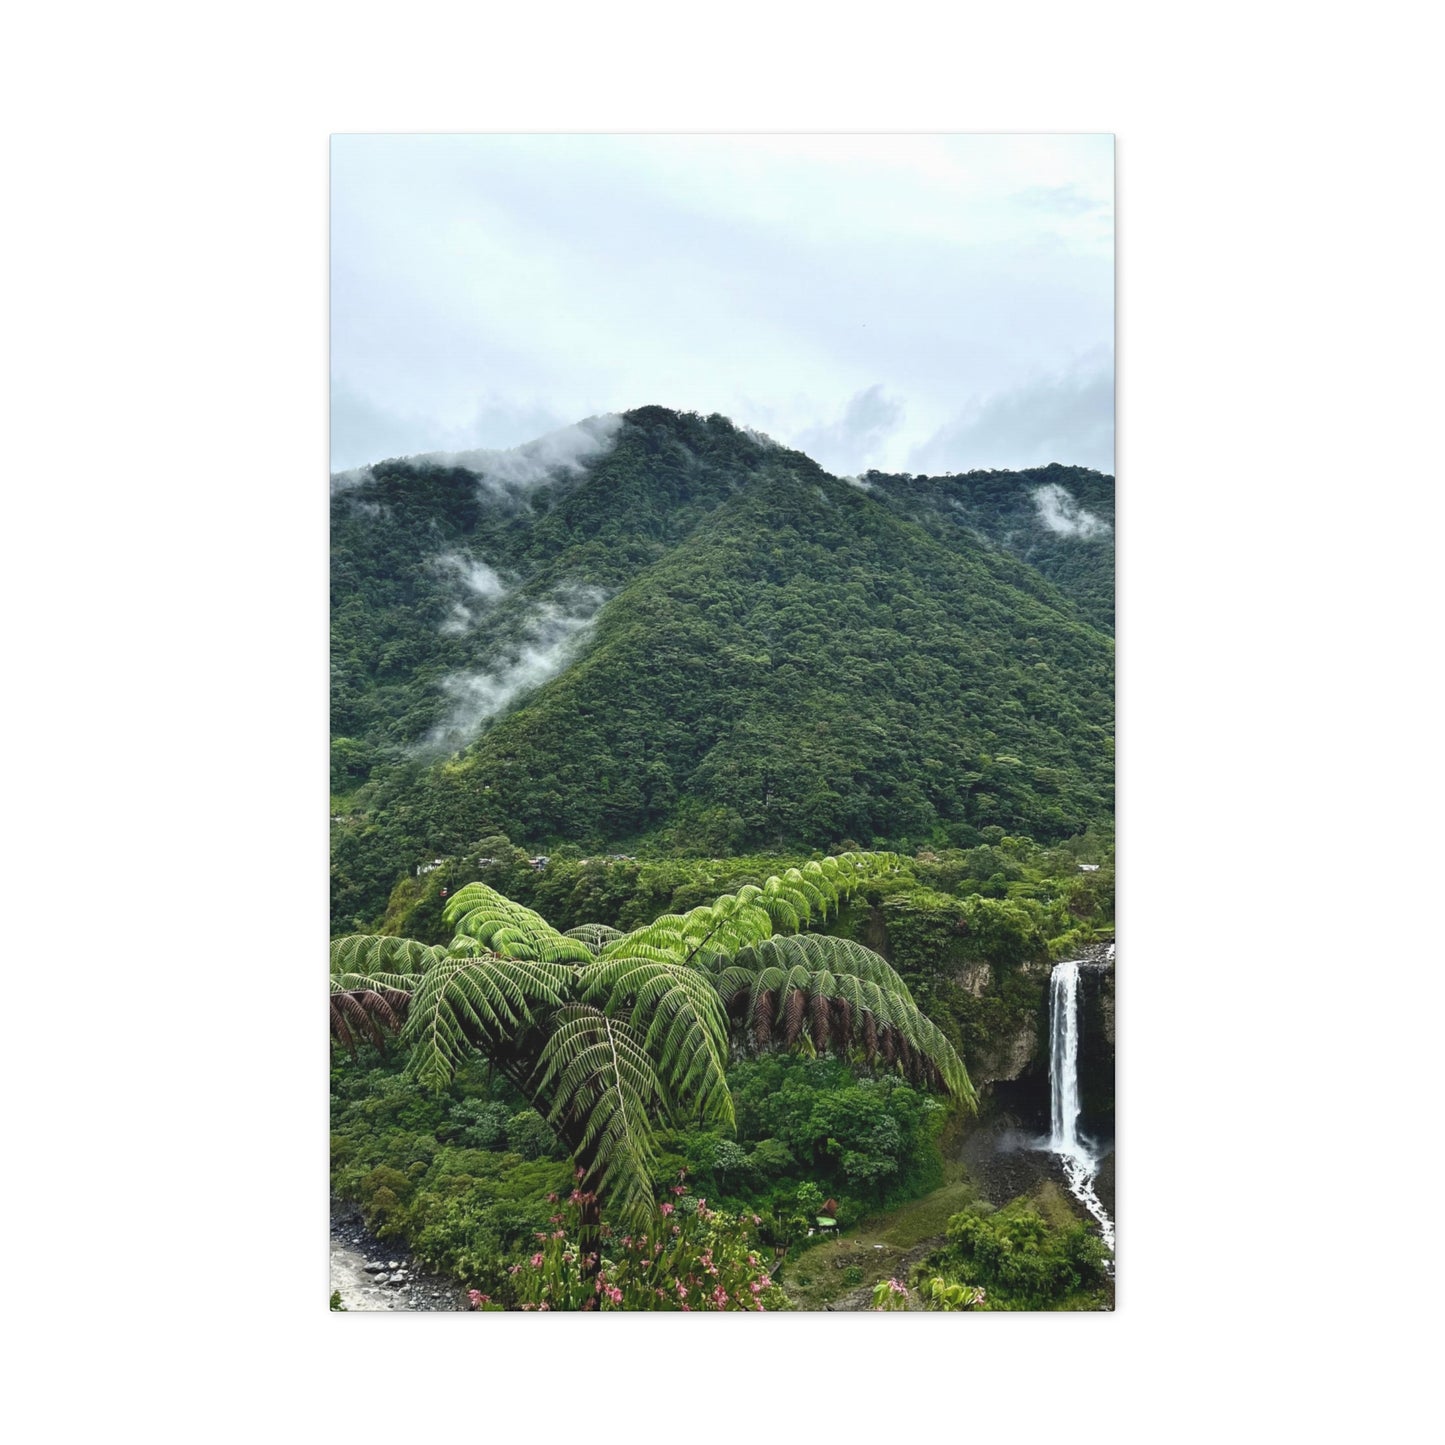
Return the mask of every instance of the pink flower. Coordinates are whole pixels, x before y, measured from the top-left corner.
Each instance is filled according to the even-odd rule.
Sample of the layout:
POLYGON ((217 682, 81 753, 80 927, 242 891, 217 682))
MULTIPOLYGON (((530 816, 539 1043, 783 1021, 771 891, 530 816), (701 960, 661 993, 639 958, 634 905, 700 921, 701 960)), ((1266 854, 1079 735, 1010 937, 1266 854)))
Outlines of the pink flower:
POLYGON ((713 1301, 720 1307, 724 1305, 728 1299, 727 1293, 720 1283, 714 1291, 712 1295, 713 1301))
POLYGON ((685 1299, 688 1294, 688 1290, 680 1281, 676 1286, 677 1292, 680 1299, 685 1299))
POLYGON ((534 1268, 542 1265, 544 1257, 540 1251, 531 1256, 530 1263, 534 1268))
POLYGON ((538 1307, 540 1311, 546 1311, 550 1309, 549 1303, 545 1300, 543 1300, 538 1307))
POLYGON ((674 1236, 680 1234, 680 1226, 675 1223, 672 1227, 671 1231, 674 1236))
POLYGON ((670 1203, 663 1203, 661 1206, 661 1213, 665 1216, 670 1215, 674 1213, 674 1206, 670 1203))
POLYGON ((759 1282, 760 1286, 765 1289, 772 1287, 772 1282, 770 1276, 765 1273, 761 1278, 759 1282))
POLYGON ((509 1270, 509 1275, 515 1275, 521 1270, 522 1266, 518 1263, 511 1266, 509 1270))
POLYGON ((620 1304, 623 1298, 621 1289, 614 1286, 609 1286, 606 1291, 608 1298, 615 1304, 620 1304))
POLYGON ((755 1214, 751 1216, 753 1224, 756 1226, 761 1224, 761 1217, 755 1214))
POLYGON ((762 1286, 759 1282, 754 1281, 749 1286, 751 1293, 756 1296, 761 1292, 762 1286))
POLYGON ((677 1186, 672 1186, 671 1191, 674 1196, 678 1196, 683 1195, 686 1191, 686 1187, 683 1185, 675 1185, 677 1186))
POLYGON ((557 1203, 559 1197, 557 1193, 553 1192, 547 1194, 546 1198, 549 1203, 557 1203))

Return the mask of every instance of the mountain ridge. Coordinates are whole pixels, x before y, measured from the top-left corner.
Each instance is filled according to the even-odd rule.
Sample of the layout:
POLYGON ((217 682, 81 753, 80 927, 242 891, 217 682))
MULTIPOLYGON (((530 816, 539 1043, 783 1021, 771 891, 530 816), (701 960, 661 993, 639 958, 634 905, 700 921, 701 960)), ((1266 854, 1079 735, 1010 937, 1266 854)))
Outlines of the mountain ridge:
POLYGON ((791 843, 970 843, 989 825, 1059 839, 1112 815, 1112 639, 1099 623, 1105 547, 1112 587, 1112 480, 1068 468, 932 479, 879 474, 840 480, 802 454, 747 433, 727 420, 647 407, 623 415, 610 448, 576 474, 541 478, 526 495, 489 503, 474 472, 434 464, 380 463, 333 498, 333 688, 334 908, 338 923, 376 916, 391 881, 427 852, 454 852, 495 833, 536 845, 660 847, 694 852, 791 843), (1006 544, 1039 550, 1067 585, 1069 550, 1031 532, 1029 487, 1065 486, 1060 471, 1084 494, 1071 515, 1094 566, 1077 598, 1006 544), (461 676, 483 708, 479 735, 444 757, 416 747, 445 710, 437 695, 461 676), (456 577, 414 556, 427 549, 477 569, 471 602, 458 602, 456 577), (994 510, 964 505, 979 478, 1009 495, 994 510), (601 600, 566 613, 567 587, 601 600), (547 622, 573 627, 551 653, 547 622), (458 605, 468 620, 442 631, 458 605))

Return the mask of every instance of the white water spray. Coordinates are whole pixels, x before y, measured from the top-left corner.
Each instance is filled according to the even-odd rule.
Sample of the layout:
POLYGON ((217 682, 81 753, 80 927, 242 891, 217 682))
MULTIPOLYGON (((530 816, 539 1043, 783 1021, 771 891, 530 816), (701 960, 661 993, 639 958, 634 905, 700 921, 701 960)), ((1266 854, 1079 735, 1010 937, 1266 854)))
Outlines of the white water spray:
POLYGON ((1051 975, 1050 1008, 1051 1051, 1050 1056, 1051 1112, 1050 1151, 1060 1156, 1070 1190, 1099 1223, 1105 1244, 1112 1254, 1115 1246, 1115 1228, 1094 1188, 1099 1161, 1078 1133, 1080 1106, 1078 1069, 1080 966, 1078 960, 1056 964, 1051 975))

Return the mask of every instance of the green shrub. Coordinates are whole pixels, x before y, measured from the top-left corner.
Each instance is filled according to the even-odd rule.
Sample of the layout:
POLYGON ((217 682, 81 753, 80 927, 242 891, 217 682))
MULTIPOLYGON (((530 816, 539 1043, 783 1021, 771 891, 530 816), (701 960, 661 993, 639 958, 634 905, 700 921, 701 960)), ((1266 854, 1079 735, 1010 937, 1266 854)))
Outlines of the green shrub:
POLYGON ((935 1254, 920 1268, 919 1277, 937 1275, 942 1281, 939 1289, 956 1284, 986 1289, 986 1299, 978 1306, 985 1309, 1038 1310, 1056 1306, 1082 1292, 1100 1289, 1106 1281, 1107 1250, 1100 1239, 1081 1220, 1052 1226, 1030 1200, 1019 1198, 996 1212, 977 1202, 948 1220, 948 1246, 935 1254))
POLYGON ((506 1141, 509 1150, 528 1160, 535 1160, 550 1156, 557 1157, 561 1152, 555 1136, 549 1125, 535 1109, 524 1109, 508 1119, 506 1126, 506 1141))

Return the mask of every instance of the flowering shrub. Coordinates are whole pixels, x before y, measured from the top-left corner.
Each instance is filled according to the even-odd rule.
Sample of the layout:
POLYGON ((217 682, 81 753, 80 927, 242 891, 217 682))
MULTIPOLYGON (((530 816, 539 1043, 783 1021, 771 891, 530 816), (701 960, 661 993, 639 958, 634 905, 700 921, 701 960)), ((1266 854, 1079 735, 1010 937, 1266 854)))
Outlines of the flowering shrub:
POLYGON ((894 1277, 880 1282, 875 1288, 873 1295, 873 1307, 875 1311, 887 1311, 906 1310, 910 1307, 911 1295, 907 1287, 894 1277))
POLYGON ((575 1190, 550 1219, 551 1229, 538 1234, 534 1250, 506 1270, 510 1307, 522 1310, 666 1310, 688 1312, 735 1310, 763 1311, 785 1307, 786 1301, 759 1253, 753 1232, 758 1216, 731 1214, 712 1209, 680 1185, 672 1187, 675 1198, 659 1204, 646 1224, 621 1233, 604 1223, 591 1233, 592 1243, 581 1243, 583 1212, 595 1203, 593 1196, 575 1190))

